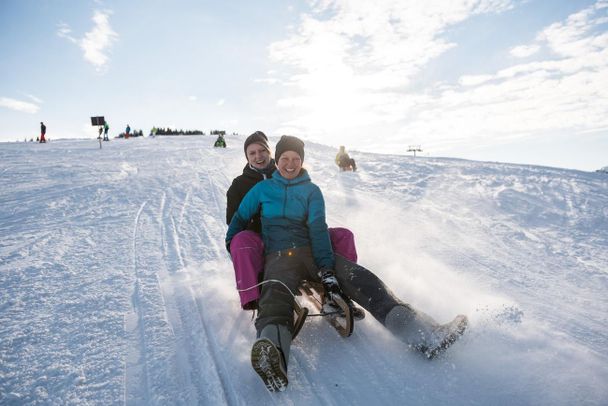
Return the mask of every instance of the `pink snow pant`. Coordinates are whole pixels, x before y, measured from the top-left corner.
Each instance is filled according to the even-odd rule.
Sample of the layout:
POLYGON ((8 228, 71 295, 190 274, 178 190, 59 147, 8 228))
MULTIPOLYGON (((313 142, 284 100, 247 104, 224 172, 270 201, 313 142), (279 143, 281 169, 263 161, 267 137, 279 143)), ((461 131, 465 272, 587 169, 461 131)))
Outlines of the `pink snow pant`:
MULTIPOLYGON (((243 309, 249 309, 252 302, 258 299, 260 295, 260 288, 255 284, 259 283, 259 278, 264 269, 264 246, 260 234, 255 232, 246 230, 235 235, 230 244, 230 251, 235 272, 236 281, 236 285, 239 290, 241 305, 243 309)), ((357 262, 357 255, 353 233, 349 230, 345 228, 328 228, 333 249, 335 253, 355 263, 357 262)))

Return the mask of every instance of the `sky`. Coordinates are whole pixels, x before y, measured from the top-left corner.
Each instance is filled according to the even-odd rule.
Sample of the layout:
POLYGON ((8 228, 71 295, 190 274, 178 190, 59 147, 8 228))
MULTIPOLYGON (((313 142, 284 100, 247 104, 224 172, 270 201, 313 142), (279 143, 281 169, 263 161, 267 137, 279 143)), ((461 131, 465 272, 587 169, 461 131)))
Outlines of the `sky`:
POLYGON ((439 0, 422 2, 394 0, 229 1, 92 1, 2 0, 0 10, 0 141, 19 141, 38 136, 41 121, 46 122, 48 139, 97 137, 90 116, 105 116, 114 137, 128 125, 147 134, 153 126, 209 131, 215 128, 246 135, 260 129, 272 137, 287 134, 349 150, 409 155, 410 146, 420 147, 422 156, 451 157, 595 170, 608 165, 608 0, 439 0))

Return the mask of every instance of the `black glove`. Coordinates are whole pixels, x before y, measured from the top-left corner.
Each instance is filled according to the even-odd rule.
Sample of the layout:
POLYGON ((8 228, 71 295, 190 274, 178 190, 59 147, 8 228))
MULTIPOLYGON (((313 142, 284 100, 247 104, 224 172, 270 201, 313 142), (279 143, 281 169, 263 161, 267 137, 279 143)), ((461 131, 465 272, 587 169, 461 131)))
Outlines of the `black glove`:
POLYGON ((326 293, 331 299, 332 295, 344 296, 344 295, 339 285, 337 278, 336 278, 333 270, 327 269, 323 269, 319 272, 321 280, 326 293))

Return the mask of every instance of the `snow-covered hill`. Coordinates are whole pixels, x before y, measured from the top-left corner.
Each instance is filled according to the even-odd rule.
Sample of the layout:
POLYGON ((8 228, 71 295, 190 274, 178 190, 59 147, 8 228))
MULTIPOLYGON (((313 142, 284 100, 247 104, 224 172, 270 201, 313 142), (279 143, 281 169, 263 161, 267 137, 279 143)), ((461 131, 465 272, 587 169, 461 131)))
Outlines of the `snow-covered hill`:
POLYGON ((249 352, 255 335, 250 313, 240 312, 231 263, 224 248, 225 189, 245 164, 241 137, 227 137, 228 149, 213 149, 211 137, 146 138, 111 141, 100 150, 96 141, 57 141, 45 145, 20 143, 0 145, 0 404, 130 404, 331 405, 408 404, 493 405, 506 404, 555 405, 608 404, 608 177, 604 174, 540 167, 454 160, 353 153, 360 171, 340 174, 333 163, 335 149, 308 143, 305 164, 325 194, 330 226, 347 226, 355 232, 360 262, 378 274, 401 298, 443 322, 462 312, 470 315, 471 329, 444 357, 430 362, 415 355, 370 316, 356 325, 354 335, 344 340, 320 318, 310 319, 294 342, 289 369, 290 387, 285 393, 269 394, 250 367, 249 352))

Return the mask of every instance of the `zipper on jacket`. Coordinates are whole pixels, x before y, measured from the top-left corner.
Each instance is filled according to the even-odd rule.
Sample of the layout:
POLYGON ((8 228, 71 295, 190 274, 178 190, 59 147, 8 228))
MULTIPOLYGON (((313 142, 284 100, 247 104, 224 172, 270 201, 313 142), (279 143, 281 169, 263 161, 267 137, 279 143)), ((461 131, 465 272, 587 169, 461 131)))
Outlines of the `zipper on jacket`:
POLYGON ((284 190, 285 188, 284 194, 284 198, 282 210, 283 210, 282 217, 284 218, 286 217, 285 213, 287 197, 288 184, 284 184, 284 190))

